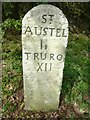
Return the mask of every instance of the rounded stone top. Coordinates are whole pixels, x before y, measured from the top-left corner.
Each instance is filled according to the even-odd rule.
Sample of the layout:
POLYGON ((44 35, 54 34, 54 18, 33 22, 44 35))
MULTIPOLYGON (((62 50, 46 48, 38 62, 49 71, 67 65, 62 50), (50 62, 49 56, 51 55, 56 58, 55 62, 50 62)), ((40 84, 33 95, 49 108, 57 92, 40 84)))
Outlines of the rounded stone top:
MULTIPOLYGON (((43 14, 44 13, 51 14, 51 13, 57 16, 58 17, 62 17, 64 19, 65 23, 69 24, 68 23, 68 20, 67 19, 63 13, 62 10, 61 10, 57 7, 50 4, 45 5, 47 4, 40 4, 42 5, 38 5, 34 7, 26 13, 26 14, 23 19, 23 20, 28 18, 29 17, 33 17, 35 15, 39 16, 37 15, 39 14, 43 14)), ((59 19, 58 18, 58 20, 59 20, 59 19)), ((23 21, 22 20, 22 22, 23 22, 23 21)))

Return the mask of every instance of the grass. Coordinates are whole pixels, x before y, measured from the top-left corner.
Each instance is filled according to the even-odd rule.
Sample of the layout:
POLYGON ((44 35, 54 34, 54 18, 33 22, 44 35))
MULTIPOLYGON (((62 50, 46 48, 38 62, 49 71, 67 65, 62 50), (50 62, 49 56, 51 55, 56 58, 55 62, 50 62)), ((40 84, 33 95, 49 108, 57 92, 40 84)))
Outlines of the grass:
MULTIPOLYGON (((64 80, 63 89, 63 93, 66 94, 66 101, 71 102, 77 101, 79 102, 80 100, 79 106, 81 102, 81 105, 83 101, 83 97, 88 96, 88 60, 89 62, 88 57, 88 43, 90 42, 88 37, 82 34, 76 35, 78 34, 70 34, 69 39, 68 47, 66 53, 65 67, 64 72, 64 80)), ((87 108, 87 105, 86 106, 87 108)))
MULTIPOLYGON (((89 84, 88 83, 88 61, 89 63, 88 56, 88 44, 90 44, 90 38, 89 38, 83 34, 74 34, 70 33, 69 38, 68 46, 66 52, 65 66, 64 71, 64 75, 62 88, 61 101, 62 102, 66 105, 66 104, 71 105, 78 108, 76 110, 80 112, 81 113, 86 113, 82 115, 84 116, 82 117, 89 117, 90 114, 88 108, 89 101, 88 88, 89 84)), ((23 109, 24 107, 23 96, 23 92, 21 92, 23 88, 22 68, 22 54, 21 41, 21 37, 18 35, 12 35, 9 33, 7 34, 6 34, 4 39, 3 42, 3 74, 2 87, 3 95, 2 93, 3 111, 3 116, 6 117, 14 116, 16 119, 16 116, 22 116, 20 117, 29 116, 29 117, 34 115, 32 113, 32 115, 27 112, 26 113, 23 109)), ((68 111, 69 115, 69 118, 75 117, 75 113, 71 112, 73 111, 68 111)))

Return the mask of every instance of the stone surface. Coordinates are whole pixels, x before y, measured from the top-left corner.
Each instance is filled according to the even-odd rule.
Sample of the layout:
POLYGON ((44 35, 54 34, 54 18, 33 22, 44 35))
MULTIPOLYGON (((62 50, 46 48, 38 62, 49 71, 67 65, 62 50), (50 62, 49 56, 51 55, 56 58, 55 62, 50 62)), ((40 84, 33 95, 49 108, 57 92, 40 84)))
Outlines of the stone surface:
POLYGON ((50 5, 38 5, 30 10, 24 17, 22 23, 22 40, 23 60, 23 69, 24 89, 24 94, 25 108, 26 110, 39 111, 48 111, 57 110, 57 109, 59 105, 59 100, 62 83, 63 74, 64 62, 65 54, 65 50, 67 46, 68 32, 68 22, 66 18, 60 9, 54 6, 50 5))

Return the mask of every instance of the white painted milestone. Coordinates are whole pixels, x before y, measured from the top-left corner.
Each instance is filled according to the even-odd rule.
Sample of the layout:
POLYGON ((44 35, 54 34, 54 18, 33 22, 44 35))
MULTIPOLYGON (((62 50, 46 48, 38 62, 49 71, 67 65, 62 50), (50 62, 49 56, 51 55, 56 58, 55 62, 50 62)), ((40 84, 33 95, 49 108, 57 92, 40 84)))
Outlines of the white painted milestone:
POLYGON ((66 18, 60 9, 54 6, 50 5, 38 5, 30 10, 24 17, 22 23, 22 41, 23 67, 23 71, 24 91, 25 110, 38 111, 50 111, 57 110, 59 105, 60 92, 61 90, 63 75, 64 64, 65 54, 65 50, 67 46, 68 36, 68 22, 66 18))

